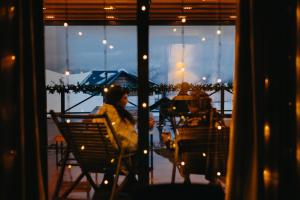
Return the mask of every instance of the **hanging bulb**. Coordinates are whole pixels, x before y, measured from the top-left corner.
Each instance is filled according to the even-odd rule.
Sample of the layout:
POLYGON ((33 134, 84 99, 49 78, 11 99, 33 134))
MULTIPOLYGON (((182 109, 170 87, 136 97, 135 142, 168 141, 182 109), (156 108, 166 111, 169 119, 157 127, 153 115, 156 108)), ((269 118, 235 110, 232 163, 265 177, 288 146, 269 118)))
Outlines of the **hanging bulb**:
POLYGON ((106 45, 107 44, 107 40, 105 39, 103 39, 102 42, 102 44, 106 45))
POLYGON ((67 27, 68 25, 68 23, 66 22, 64 22, 64 27, 67 27))
POLYGON ((186 23, 186 18, 184 16, 181 20, 182 23, 186 23))
POLYGON ((113 49, 115 47, 113 45, 109 45, 109 49, 113 49))
POLYGON ((217 81, 219 83, 223 82, 222 81, 221 78, 218 78, 217 81))
POLYGON ((69 76, 70 75, 70 71, 66 70, 65 73, 66 76, 69 76))
POLYGON ((221 33, 221 30, 219 28, 216 33, 218 35, 222 34, 221 33))

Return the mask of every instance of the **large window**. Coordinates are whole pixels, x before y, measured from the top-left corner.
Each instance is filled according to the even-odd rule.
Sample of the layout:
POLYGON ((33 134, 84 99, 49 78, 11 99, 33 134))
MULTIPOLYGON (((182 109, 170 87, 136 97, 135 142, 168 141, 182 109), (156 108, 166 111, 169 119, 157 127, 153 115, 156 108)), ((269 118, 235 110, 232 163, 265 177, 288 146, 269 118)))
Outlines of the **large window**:
MULTIPOLYGON (((215 83, 220 79, 224 82, 231 82, 233 78, 234 48, 235 26, 184 26, 150 26, 149 43, 150 53, 149 66, 150 80, 156 83, 162 83, 175 84, 184 81, 195 84, 202 83, 215 83), (183 59, 184 61, 185 70, 181 72, 180 65, 183 59)), ((137 38, 135 26, 70 26, 66 27, 62 26, 46 26, 45 31, 46 70, 47 84, 58 84, 62 82, 66 84, 76 84, 81 82, 94 71, 109 70, 124 70, 128 73, 136 75, 137 71, 137 38), (107 44, 102 43, 106 33, 107 44), (66 70, 70 71, 70 75, 65 75, 66 70)), ((102 97, 98 96, 74 108, 72 111, 85 111, 89 112, 102 102, 102 97)), ((58 94, 48 94, 48 103, 47 110, 53 109, 60 110, 60 99, 58 94)), ((70 107, 88 96, 87 94, 68 94, 66 100, 66 108, 70 107)), ((231 109, 231 94, 225 94, 225 109, 231 109)), ((216 94, 213 97, 215 107, 220 108, 220 95, 216 94)), ((154 102, 155 98, 150 98, 150 104, 154 102)), ((130 99, 135 102, 136 98, 130 99)))

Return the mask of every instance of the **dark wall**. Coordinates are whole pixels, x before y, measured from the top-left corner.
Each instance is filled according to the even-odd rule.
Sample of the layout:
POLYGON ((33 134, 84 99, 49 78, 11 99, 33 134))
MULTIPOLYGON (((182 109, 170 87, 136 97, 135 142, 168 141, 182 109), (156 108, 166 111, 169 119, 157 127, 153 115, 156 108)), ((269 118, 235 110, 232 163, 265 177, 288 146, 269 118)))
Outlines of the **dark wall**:
POLYGON ((14 1, 4 0, 0 2, 0 36, 1 40, 0 44, 0 83, 1 87, 0 104, 0 132, 1 136, 0 143, 0 175, 1 179, 0 194, 0 199, 46 199, 47 177, 47 166, 45 104, 46 103, 45 92, 44 59, 44 49, 42 7, 42 1, 37 1, 29 0, 25 2, 20 0, 14 1))

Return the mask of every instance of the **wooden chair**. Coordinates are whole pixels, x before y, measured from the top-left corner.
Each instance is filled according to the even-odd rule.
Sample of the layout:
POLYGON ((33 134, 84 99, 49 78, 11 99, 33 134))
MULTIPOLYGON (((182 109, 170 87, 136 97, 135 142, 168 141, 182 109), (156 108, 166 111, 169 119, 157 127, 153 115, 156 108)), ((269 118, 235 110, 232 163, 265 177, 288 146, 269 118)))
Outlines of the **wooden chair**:
MULTIPOLYGON (((120 173, 121 164, 126 165, 125 159, 133 154, 126 154, 125 156, 124 150, 121 146, 120 142, 117 137, 111 121, 106 114, 102 115, 70 115, 51 112, 51 116, 67 142, 67 150, 64 159, 65 163, 71 151, 80 166, 82 172, 66 192, 62 196, 62 198, 66 198, 69 194, 78 184, 84 175, 95 191, 99 190, 100 186, 95 183, 90 174, 91 173, 106 173, 112 170, 115 170, 115 176, 111 193, 110 199, 114 199, 119 175, 120 173), (93 120, 97 119, 96 122, 93 120)), ((58 198, 59 189, 61 186, 63 171, 65 166, 63 164, 56 187, 57 188, 54 195, 54 199, 58 198)))
POLYGON ((176 168, 177 167, 181 175, 184 179, 185 183, 191 183, 189 178, 190 174, 205 174, 207 179, 212 180, 225 175, 226 171, 226 166, 228 150, 229 131, 229 127, 222 127, 220 130, 216 128, 202 127, 182 127, 177 129, 177 132, 175 138, 175 161, 173 166, 172 179, 173 184, 175 180, 175 176, 176 168))

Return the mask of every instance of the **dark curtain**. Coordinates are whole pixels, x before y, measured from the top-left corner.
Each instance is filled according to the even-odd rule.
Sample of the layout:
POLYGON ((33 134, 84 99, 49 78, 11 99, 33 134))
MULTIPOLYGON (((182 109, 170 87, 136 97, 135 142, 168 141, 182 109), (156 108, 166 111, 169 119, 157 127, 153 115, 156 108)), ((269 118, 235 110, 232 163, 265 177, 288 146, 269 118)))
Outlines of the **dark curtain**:
POLYGON ((17 0, 15 1, 3 0, 0 3, 0 78, 1 91, 0 100, 0 152, 1 156, 0 163, 0 173, 1 177, 0 196, 1 200, 11 199, 16 200, 26 199, 31 200, 41 200, 46 199, 47 177, 47 150, 45 108, 46 99, 45 97, 44 52, 43 26, 42 9, 42 1, 26 0, 28 1, 17 0))
POLYGON ((250 0, 240 0, 237 23, 236 42, 236 55, 234 85, 234 95, 233 118, 230 140, 226 198, 231 200, 250 199, 293 199, 300 194, 296 191, 297 179, 296 144, 297 139, 296 122, 296 76, 295 72, 296 68, 295 60, 296 46, 296 0, 274 1, 250 0))

